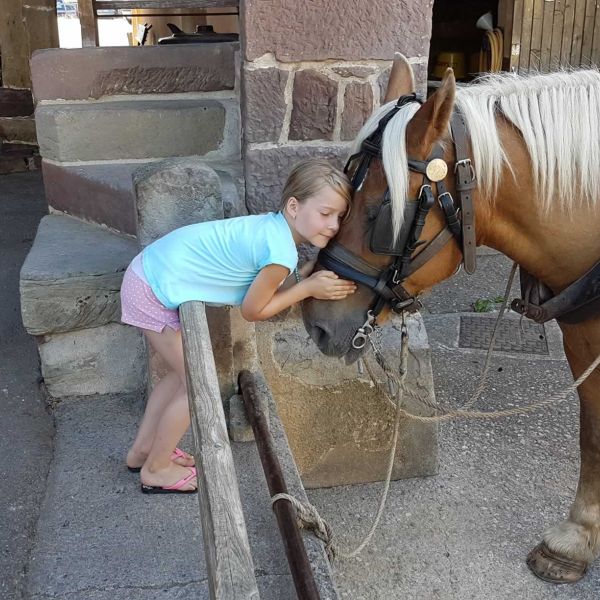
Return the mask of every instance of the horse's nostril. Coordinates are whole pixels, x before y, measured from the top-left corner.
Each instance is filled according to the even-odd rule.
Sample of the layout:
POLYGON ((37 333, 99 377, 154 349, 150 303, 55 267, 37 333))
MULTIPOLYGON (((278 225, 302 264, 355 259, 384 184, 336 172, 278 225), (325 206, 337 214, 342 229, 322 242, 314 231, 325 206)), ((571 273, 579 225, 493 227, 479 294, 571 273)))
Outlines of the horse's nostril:
POLYGON ((322 327, 318 325, 313 325, 312 335, 313 339, 318 346, 321 346, 323 342, 325 342, 329 336, 329 333, 322 327))

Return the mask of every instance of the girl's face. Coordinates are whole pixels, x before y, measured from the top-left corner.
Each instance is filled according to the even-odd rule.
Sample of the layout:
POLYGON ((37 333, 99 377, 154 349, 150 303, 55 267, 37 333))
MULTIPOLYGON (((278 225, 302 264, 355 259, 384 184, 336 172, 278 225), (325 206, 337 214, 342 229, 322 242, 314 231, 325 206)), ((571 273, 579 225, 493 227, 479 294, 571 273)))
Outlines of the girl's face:
POLYGON ((287 209, 294 238, 297 244, 303 242, 308 242, 319 248, 324 248, 336 234, 347 209, 346 201, 339 193, 329 186, 325 186, 301 203, 294 196, 288 200, 287 209))

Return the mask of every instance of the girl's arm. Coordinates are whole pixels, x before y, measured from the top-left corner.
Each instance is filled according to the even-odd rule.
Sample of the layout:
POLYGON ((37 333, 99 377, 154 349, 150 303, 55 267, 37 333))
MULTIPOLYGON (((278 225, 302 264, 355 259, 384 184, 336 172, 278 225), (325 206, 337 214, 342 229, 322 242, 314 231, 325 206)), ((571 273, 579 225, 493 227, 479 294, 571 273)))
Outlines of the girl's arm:
POLYGON ((250 287, 242 303, 241 309, 242 315, 247 321, 258 321, 268 319, 296 303, 308 297, 313 297, 321 299, 343 299, 357 288, 353 282, 343 280, 330 271, 319 271, 301 282, 286 289, 280 289, 280 285, 290 272, 287 268, 280 265, 271 264, 262 269, 250 287))

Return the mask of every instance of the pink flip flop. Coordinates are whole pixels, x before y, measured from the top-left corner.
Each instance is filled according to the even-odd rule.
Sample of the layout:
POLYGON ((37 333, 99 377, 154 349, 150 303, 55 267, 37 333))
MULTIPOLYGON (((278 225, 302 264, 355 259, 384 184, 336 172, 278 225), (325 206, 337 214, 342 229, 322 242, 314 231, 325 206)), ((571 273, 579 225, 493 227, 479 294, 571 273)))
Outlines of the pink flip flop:
POLYGON ((184 494, 190 494, 197 493, 198 489, 186 490, 180 489, 183 487, 197 475, 196 467, 189 467, 190 475, 186 476, 170 486, 153 486, 141 483, 141 489, 142 493, 149 494, 171 494, 175 493, 184 494))
MULTIPOLYGON (((186 453, 179 448, 177 446, 174 451, 172 453, 170 457, 171 460, 174 461, 178 458, 186 458, 186 453)), ((141 471, 141 467, 133 467, 127 466, 128 471, 134 473, 138 473, 141 471)))

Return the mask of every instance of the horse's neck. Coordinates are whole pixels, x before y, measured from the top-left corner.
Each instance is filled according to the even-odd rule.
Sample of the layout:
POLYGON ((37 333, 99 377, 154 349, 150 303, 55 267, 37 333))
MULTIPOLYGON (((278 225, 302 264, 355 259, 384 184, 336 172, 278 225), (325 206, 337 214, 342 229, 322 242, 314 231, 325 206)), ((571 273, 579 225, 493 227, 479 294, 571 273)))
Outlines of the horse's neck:
POLYGON ((496 197, 492 200, 479 197, 475 201, 477 237, 478 244, 484 244, 499 250, 555 290, 560 290, 580 276, 600 259, 600 213, 592 208, 576 208, 571 215, 557 210, 544 214, 534 199, 533 183, 531 177, 519 176, 520 169, 515 169, 517 175, 516 180, 508 171, 503 174, 496 197))

